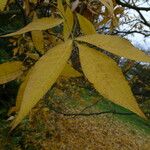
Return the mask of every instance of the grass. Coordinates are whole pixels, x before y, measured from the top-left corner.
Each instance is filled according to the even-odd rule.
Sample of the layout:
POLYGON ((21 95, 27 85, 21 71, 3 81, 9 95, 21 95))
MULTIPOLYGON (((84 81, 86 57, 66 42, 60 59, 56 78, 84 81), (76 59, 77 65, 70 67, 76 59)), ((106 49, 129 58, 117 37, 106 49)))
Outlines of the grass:
MULTIPOLYGON (((131 115, 126 115, 114 114, 115 118, 116 118, 124 122, 125 123, 126 123, 130 124, 133 129, 133 127, 135 128, 146 133, 146 134, 150 134, 150 120, 147 120, 143 119, 135 114, 131 115)), ((104 99, 94 106, 96 107, 101 111, 108 111, 112 110, 112 112, 115 111, 113 112, 126 113, 133 113, 128 110, 124 108, 109 101, 108 100, 103 98, 104 99)), ((89 89, 83 89, 85 90, 81 92, 81 95, 85 100, 90 102, 93 98, 93 95, 94 95, 96 99, 102 99, 102 98, 97 92, 93 91, 92 90, 93 94, 92 93, 91 95, 91 90, 89 89)))

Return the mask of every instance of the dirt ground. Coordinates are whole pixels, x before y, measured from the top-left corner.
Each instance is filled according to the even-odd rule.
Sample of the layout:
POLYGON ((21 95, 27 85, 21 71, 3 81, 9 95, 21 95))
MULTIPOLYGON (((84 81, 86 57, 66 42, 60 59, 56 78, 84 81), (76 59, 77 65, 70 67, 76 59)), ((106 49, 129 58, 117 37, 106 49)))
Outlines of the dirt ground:
MULTIPOLYGON (((149 150, 150 136, 149 136, 145 134, 145 135, 139 131, 134 129, 126 124, 124 124, 121 122, 115 119, 111 115, 96 117, 77 117, 73 118, 55 114, 56 113, 50 113, 49 116, 50 120, 47 124, 47 133, 51 136, 42 141, 39 141, 39 144, 43 150, 77 150, 77 149, 84 150, 139 150, 149 150)), ((34 132, 32 136, 31 133, 28 138, 30 140, 34 134, 34 132)))

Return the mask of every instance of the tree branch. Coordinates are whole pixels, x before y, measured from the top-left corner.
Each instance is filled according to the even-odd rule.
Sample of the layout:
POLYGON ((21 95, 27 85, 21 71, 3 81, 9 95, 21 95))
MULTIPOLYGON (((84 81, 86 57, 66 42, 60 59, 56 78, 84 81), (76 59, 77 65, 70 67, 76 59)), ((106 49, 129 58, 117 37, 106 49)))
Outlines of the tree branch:
POLYGON ((137 12, 138 12, 140 16, 143 21, 143 24, 148 25, 146 26, 150 27, 150 25, 143 15, 140 11, 141 10, 137 10, 137 12))
POLYGON ((146 37, 150 36, 150 32, 146 33, 147 31, 144 32, 145 31, 141 32, 143 31, 132 30, 134 31, 123 31, 115 30, 113 34, 119 34, 117 33, 121 34, 125 34, 125 35, 129 34, 138 33, 144 35, 146 37))
POLYGON ((129 7, 127 8, 133 9, 139 11, 137 10, 141 11, 139 10, 146 11, 150 11, 150 7, 139 7, 131 5, 127 3, 124 3, 119 0, 116 0, 117 4, 118 4, 124 7, 129 7))
POLYGON ((121 0, 116 0, 117 4, 121 5, 122 7, 126 7, 130 9, 136 10, 138 13, 142 21, 141 22, 145 25, 149 27, 150 27, 150 23, 148 22, 140 11, 150 11, 150 7, 139 7, 134 4, 135 5, 132 5, 126 2, 122 2, 121 0))
POLYGON ((113 110, 100 112, 86 113, 81 113, 83 112, 79 113, 67 113, 60 111, 59 111, 54 108, 52 108, 50 109, 56 113, 66 116, 75 116, 73 117, 78 116, 92 116, 106 114, 112 114, 125 115, 134 115, 134 113, 127 113, 112 111, 113 110))

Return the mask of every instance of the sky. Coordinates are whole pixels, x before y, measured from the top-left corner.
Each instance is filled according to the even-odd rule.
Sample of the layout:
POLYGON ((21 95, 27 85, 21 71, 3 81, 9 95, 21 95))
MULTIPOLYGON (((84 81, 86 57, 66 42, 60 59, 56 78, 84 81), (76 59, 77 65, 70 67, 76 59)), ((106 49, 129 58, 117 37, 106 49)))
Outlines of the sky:
MULTIPOLYGON (((145 51, 146 51, 150 52, 150 36, 148 37, 144 37, 144 35, 136 33, 132 34, 134 35, 129 35, 124 38, 126 38, 130 40, 134 46, 139 48, 145 51)), ((130 16, 131 17, 135 17, 135 16, 139 17, 138 13, 135 10, 129 9, 128 12, 130 16)), ((140 0, 138 4, 138 6, 143 7, 150 7, 150 1, 147 2, 149 3, 143 3, 143 0, 140 0)), ((150 22, 150 12, 142 11, 141 12, 148 21, 150 22)), ((129 26, 127 25, 123 25, 121 26, 122 30, 124 30, 129 29, 129 26)), ((146 31, 150 31, 150 28, 146 26, 145 25, 143 29, 148 30, 146 31)))

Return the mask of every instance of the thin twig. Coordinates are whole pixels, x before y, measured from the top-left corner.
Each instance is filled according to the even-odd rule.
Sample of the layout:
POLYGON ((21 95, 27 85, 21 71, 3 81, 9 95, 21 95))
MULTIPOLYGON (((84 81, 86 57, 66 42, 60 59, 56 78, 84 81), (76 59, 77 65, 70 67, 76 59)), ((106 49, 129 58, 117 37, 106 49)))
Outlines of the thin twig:
POLYGON ((66 116, 92 116, 96 115, 109 114, 125 115, 134 115, 134 113, 127 113, 112 111, 113 110, 100 112, 88 113, 67 113, 60 111, 57 110, 53 108, 51 110, 59 114, 66 116))

